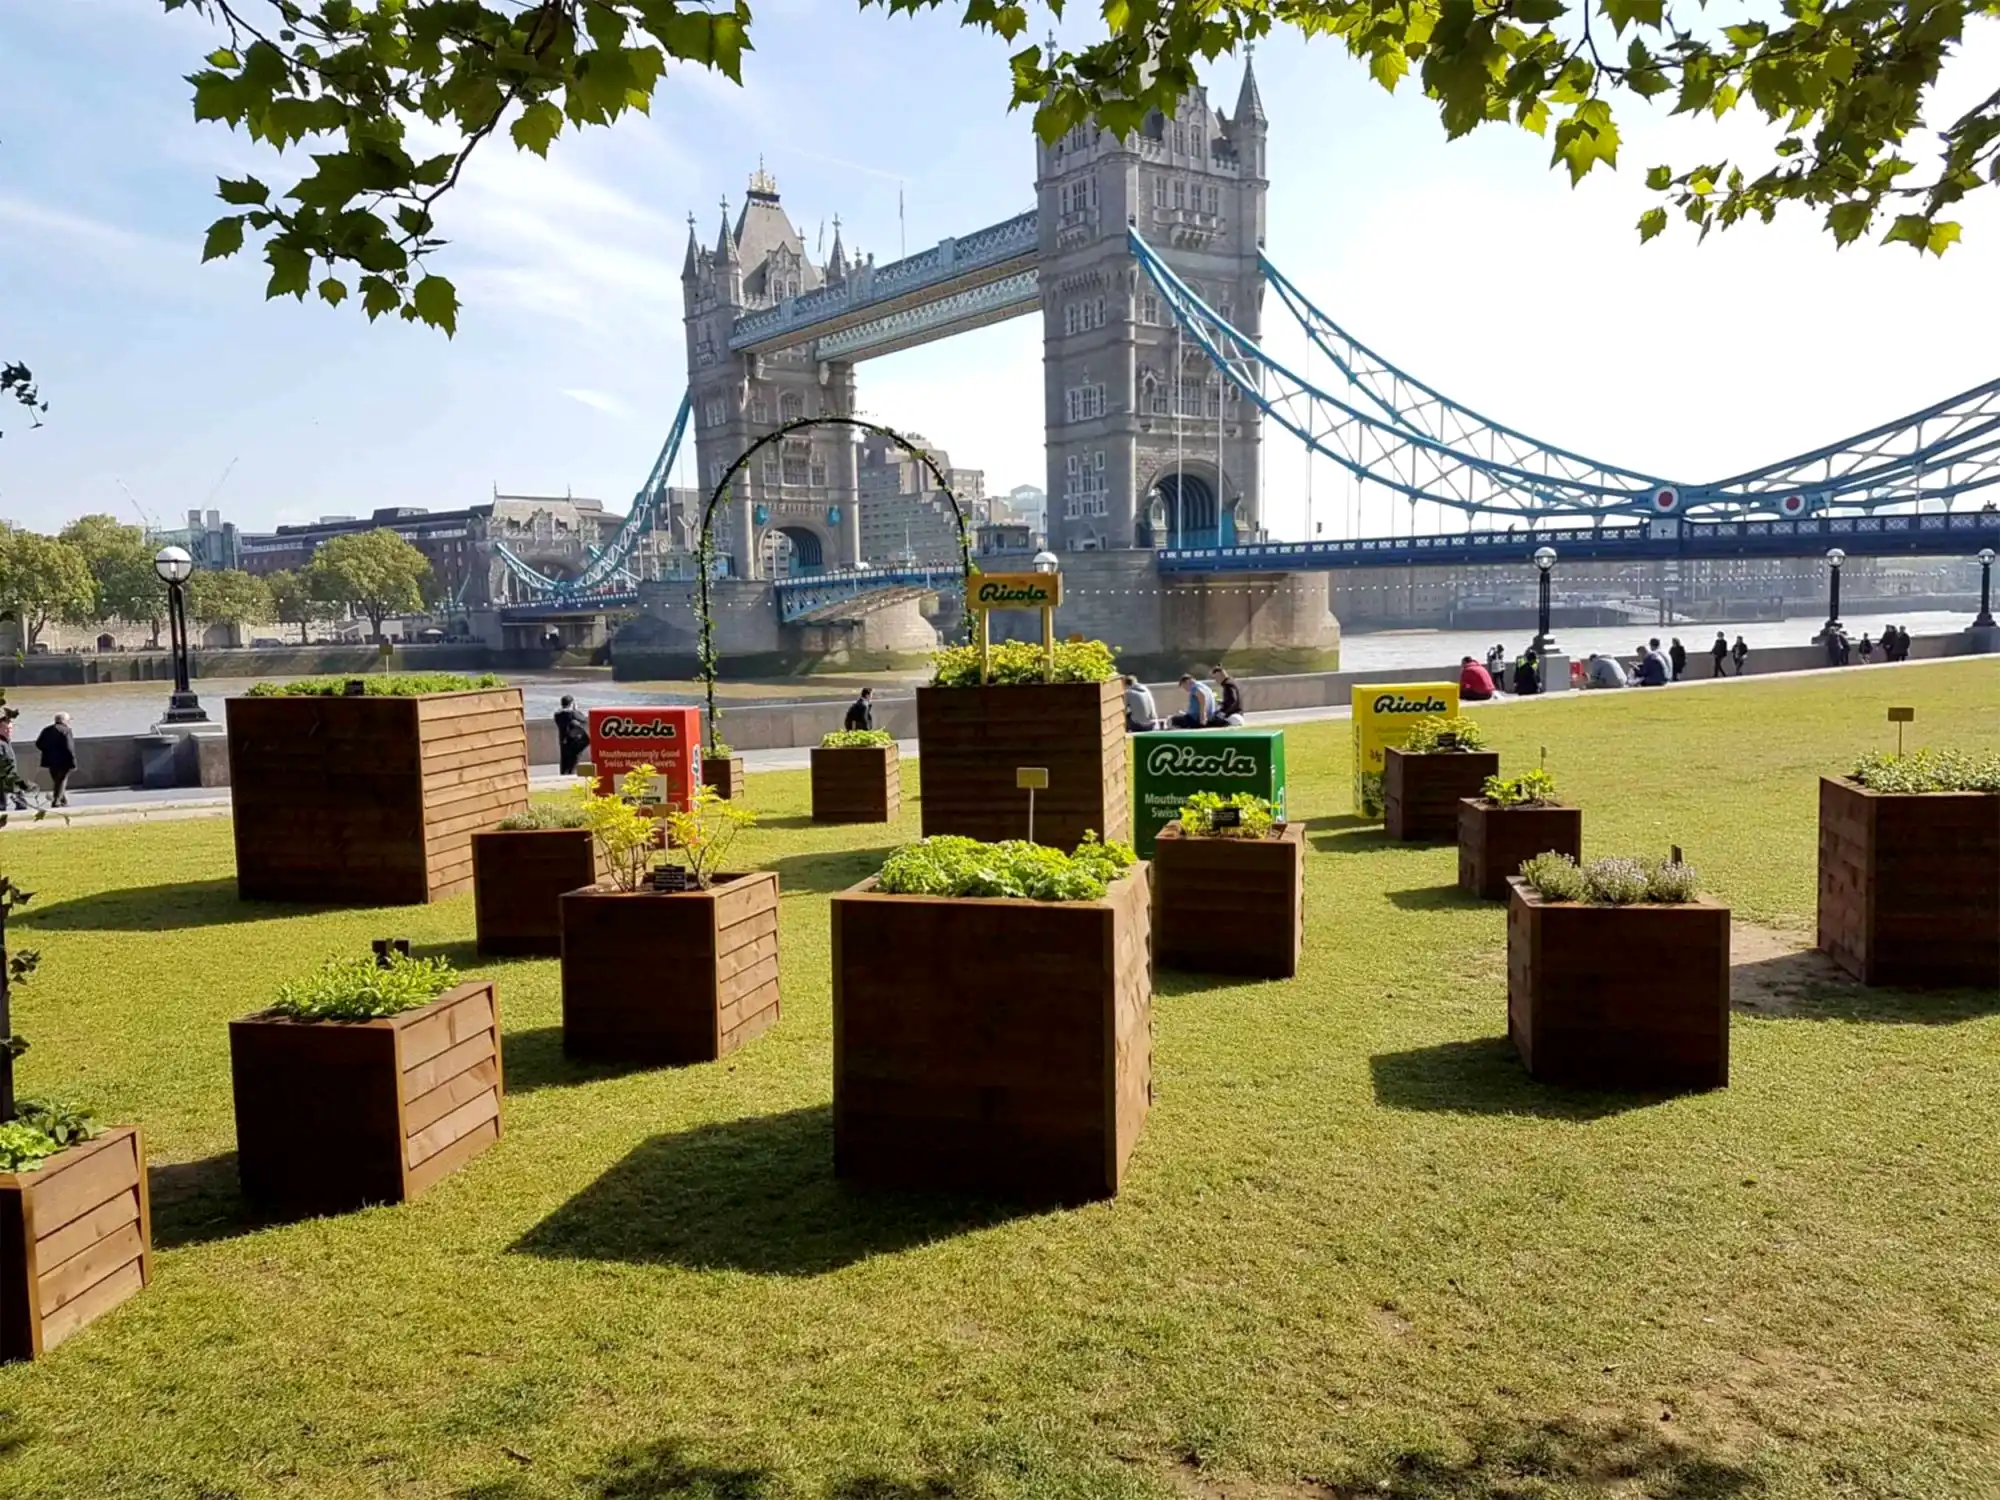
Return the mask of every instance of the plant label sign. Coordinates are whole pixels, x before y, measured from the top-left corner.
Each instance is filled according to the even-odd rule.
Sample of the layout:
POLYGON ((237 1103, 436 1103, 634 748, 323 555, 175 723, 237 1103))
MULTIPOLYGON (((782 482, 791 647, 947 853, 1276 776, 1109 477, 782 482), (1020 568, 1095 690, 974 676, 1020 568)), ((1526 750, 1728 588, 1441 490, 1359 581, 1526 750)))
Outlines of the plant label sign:
POLYGON ((1427 717, 1452 717, 1460 712, 1459 684, 1451 681, 1361 685, 1352 686, 1353 799, 1356 813, 1375 819, 1383 815, 1382 779, 1385 767, 1385 749, 1402 745, 1419 719, 1427 717))
POLYGON ((699 709, 688 706, 589 709, 590 760, 596 769, 596 786, 599 794, 611 794, 622 775, 641 765, 651 764, 665 785, 665 803, 679 810, 689 806, 697 780, 695 759, 701 742, 699 709))
POLYGON ((1160 830, 1175 820, 1188 797, 1198 791, 1227 795, 1246 791, 1274 803, 1278 816, 1283 817, 1286 782, 1285 742, 1282 730, 1174 730, 1137 733, 1132 737, 1134 761, 1134 847, 1141 857, 1152 857, 1160 830))

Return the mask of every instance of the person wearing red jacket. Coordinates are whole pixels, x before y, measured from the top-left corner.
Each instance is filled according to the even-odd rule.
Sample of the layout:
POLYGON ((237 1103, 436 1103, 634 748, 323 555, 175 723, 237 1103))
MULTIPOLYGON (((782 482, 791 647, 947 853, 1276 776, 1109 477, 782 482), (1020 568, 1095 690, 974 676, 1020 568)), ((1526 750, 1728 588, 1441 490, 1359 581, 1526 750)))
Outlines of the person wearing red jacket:
POLYGON ((1467 701, 1483 701, 1493 699, 1495 692, 1494 682, 1488 670, 1470 656, 1462 657, 1459 685, 1461 699, 1467 701))

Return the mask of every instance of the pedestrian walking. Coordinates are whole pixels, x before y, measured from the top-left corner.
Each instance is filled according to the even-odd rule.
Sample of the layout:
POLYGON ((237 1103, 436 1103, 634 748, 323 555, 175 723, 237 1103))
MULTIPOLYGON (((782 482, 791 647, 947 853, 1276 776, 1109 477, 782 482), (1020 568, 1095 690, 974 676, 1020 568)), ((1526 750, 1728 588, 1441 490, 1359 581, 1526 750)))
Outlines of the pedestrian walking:
POLYGON ((1719 630, 1711 649, 1713 664, 1712 677, 1721 677, 1725 675, 1725 664, 1731 650, 1725 633, 1719 630))
POLYGON ((843 720, 843 729, 849 731, 872 731, 874 727, 872 693, 872 687, 863 687, 855 701, 849 707, 843 720))
POLYGON ((577 709, 572 695, 563 695, 554 718, 557 733, 561 775, 574 775, 577 764, 589 747, 589 736, 587 716, 577 709))
POLYGON ((1735 675, 1740 677, 1743 673, 1745 661, 1750 651, 1745 638, 1739 632, 1732 646, 1730 653, 1734 663, 1735 675))
POLYGON ((40 732, 35 743, 44 769, 49 774, 52 784, 52 805, 58 807, 68 806, 65 785, 77 766, 76 743, 68 712, 58 712, 51 723, 40 732))
POLYGON ((1863 664, 1871 664, 1875 646, 1868 633, 1865 631, 1856 648, 1863 664))
POLYGON ((1687 664, 1688 654, 1683 642, 1677 637, 1672 639, 1668 655, 1671 666, 1672 680, 1676 682, 1681 681, 1687 664))
POLYGON ((26 794, 26 783, 20 772, 17 748, 13 742, 13 726, 20 713, 17 709, 8 708, 0 712, 0 764, 0 781, 10 788, 6 797, 6 805, 13 810, 24 810, 30 808, 31 804, 26 794))

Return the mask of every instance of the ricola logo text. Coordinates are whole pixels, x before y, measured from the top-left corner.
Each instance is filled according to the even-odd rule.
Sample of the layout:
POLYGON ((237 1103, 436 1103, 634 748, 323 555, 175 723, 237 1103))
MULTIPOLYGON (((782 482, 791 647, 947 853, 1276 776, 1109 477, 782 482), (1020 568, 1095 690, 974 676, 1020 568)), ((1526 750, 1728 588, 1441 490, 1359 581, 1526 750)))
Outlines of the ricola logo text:
POLYGON ((679 738, 678 726, 670 720, 643 720, 612 716, 601 720, 599 727, 600 733, 609 738, 675 740, 679 738))
POLYGON ((1416 698, 1406 697, 1400 694, 1383 694, 1374 700, 1373 708, 1375 713, 1392 714, 1443 714, 1447 712, 1447 704, 1434 697, 1416 698))
POLYGON ((1016 586, 995 582, 985 582, 978 587, 976 598, 978 603, 992 605, 1027 604, 1048 603, 1049 591, 1045 586, 1030 584, 1016 586))
POLYGON ((1151 751, 1147 761, 1147 773, 1156 776, 1202 776, 1251 778, 1258 774, 1258 763, 1254 757, 1238 749, 1226 747, 1219 751, 1206 751, 1196 746, 1167 744, 1158 746, 1151 751))

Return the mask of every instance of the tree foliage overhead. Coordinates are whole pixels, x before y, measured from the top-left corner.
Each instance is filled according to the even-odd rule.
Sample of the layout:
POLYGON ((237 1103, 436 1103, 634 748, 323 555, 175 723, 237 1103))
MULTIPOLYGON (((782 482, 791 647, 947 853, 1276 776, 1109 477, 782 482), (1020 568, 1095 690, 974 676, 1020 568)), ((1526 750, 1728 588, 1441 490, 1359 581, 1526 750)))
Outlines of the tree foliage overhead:
POLYGON ((58 620, 75 624, 90 624, 95 620, 97 584, 83 553, 68 542, 0 523, 0 612, 11 615, 20 625, 25 644, 32 647, 49 624, 58 620))
MULTIPOLYGON (((2000 0, 1746 0, 1755 17, 1722 26, 1700 5, 1660 0, 1104 0, 1105 35, 1076 51, 1029 45, 1011 56, 1014 99, 1048 140, 1089 119, 1126 133, 1156 108, 1169 113, 1196 80, 1197 67, 1283 27, 1338 41, 1391 91, 1413 73, 1452 138, 1490 121, 1510 121, 1552 139, 1553 161, 1577 180, 1601 164, 1615 167, 1620 143, 1614 100, 1672 95, 1675 113, 1722 116, 1748 103, 1779 131, 1769 161, 1653 167, 1646 180, 1703 233, 1799 203, 1817 210, 1842 245, 1871 232, 1940 254, 1960 235, 1948 212, 1971 191, 2000 181, 2000 89, 1954 120, 1926 122, 1925 103, 1970 20, 2000 17, 2000 0), (1943 148, 1921 169, 1912 135, 1937 130, 1943 148)), ((440 245, 437 210, 475 150, 503 128, 516 148, 545 156, 562 129, 603 125, 648 104, 678 67, 708 67, 739 83, 752 15, 744 0, 252 0, 161 0, 168 10, 192 8, 216 22, 222 43, 191 78, 197 119, 222 121, 281 151, 309 143, 312 170, 278 189, 255 177, 219 181, 219 196, 235 210, 209 228, 203 259, 233 256, 259 235, 270 271, 266 295, 358 300, 370 319, 391 313, 453 332, 459 305, 452 283, 426 266, 440 245)), ((944 9, 1012 44, 1027 32, 1027 6, 998 0, 859 0, 861 8, 910 13, 944 9)), ((1664 205, 1641 216, 1644 240, 1667 227, 1664 205)))
POLYGON ((334 536, 319 546, 305 572, 315 596, 347 604, 369 617, 374 634, 379 637, 383 620, 389 614, 415 611, 423 607, 423 583, 430 573, 430 563, 421 551, 394 531, 383 529, 334 536))
POLYGON ((40 396, 31 370, 22 362, 0 362, 0 403, 10 399, 27 409, 31 427, 40 427, 40 415, 48 411, 48 402, 40 396))

